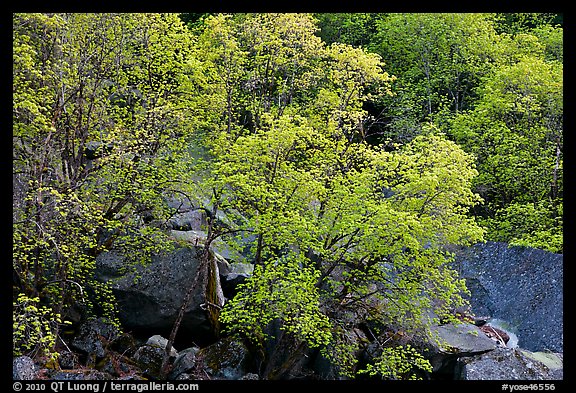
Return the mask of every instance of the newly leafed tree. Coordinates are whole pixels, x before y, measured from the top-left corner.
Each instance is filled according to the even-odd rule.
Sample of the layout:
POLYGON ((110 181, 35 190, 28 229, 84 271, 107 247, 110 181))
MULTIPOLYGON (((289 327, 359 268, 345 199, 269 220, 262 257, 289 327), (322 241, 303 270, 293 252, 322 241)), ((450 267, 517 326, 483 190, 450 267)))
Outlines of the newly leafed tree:
MULTIPOLYGON (((366 144, 364 126, 367 118, 364 103, 389 91, 394 78, 385 72, 380 56, 343 44, 324 45, 316 35, 312 17, 304 14, 264 14, 236 16, 217 15, 205 21, 207 27, 198 42, 213 63, 210 72, 213 82, 207 85, 208 101, 224 104, 211 108, 221 115, 205 135, 210 167, 204 183, 239 232, 252 239, 253 276, 242 286, 239 294, 227 303, 219 316, 227 331, 238 333, 258 348, 264 349, 274 326, 280 325, 276 349, 263 355, 261 372, 264 378, 281 378, 308 348, 318 348, 338 365, 341 375, 354 375, 355 364, 345 330, 366 323, 415 336, 429 335, 428 326, 442 318, 449 318, 451 309, 463 303, 464 283, 449 266, 450 255, 443 247, 450 244, 469 244, 482 239, 482 231, 467 215, 467 209, 480 201, 469 187, 476 172, 472 158, 434 129, 391 152, 366 144)), ((386 360, 387 349, 382 359, 369 371, 389 377, 407 377, 408 372, 388 373, 386 367, 397 368, 386 360)), ((413 348, 395 348, 394 354, 412 359, 413 348)), ((418 368, 426 362, 415 361, 418 368)))
MULTIPOLYGON (((221 323, 226 334, 239 334, 261 352, 262 378, 282 378, 307 349, 318 349, 335 364, 340 375, 353 377, 356 372, 396 379, 416 377, 415 369, 429 371, 429 366, 413 346, 381 347, 381 356, 363 370, 358 370, 353 354, 358 345, 346 332, 364 325, 374 333, 392 332, 408 338, 429 337, 431 324, 452 319, 452 310, 464 303, 465 284, 450 266, 451 255, 445 246, 480 242, 484 233, 467 212, 481 200, 470 187, 477 174, 473 158, 431 123, 420 124, 418 134, 385 148, 367 142, 371 119, 365 107, 391 95, 396 78, 386 72, 381 56, 341 42, 324 43, 317 34, 316 20, 309 14, 260 14, 206 15, 194 25, 195 37, 174 14, 75 14, 15 14, 13 18, 13 207, 13 271, 17 294, 13 315, 19 344, 28 338, 45 347, 53 346, 58 332, 55 322, 78 298, 113 320, 115 304, 107 287, 93 280, 96 255, 114 246, 136 261, 171 247, 164 234, 151 223, 171 217, 163 198, 181 192, 203 204, 197 206, 210 213, 204 263, 208 263, 210 242, 221 236, 243 248, 255 272, 221 310, 210 310, 212 321, 221 323)), ((437 57, 422 40, 413 47, 418 55, 417 84, 427 116, 442 102, 434 89, 445 86, 445 96, 459 112, 467 106, 470 87, 484 70, 470 45, 451 46, 439 24, 430 24, 434 41, 452 49, 449 57, 437 57)), ((519 126, 529 123, 536 107, 513 118, 519 126)), ((178 328, 176 323, 167 348, 171 346, 178 328)), ((485 31, 479 22, 472 31, 485 31)), ((191 286, 202 281, 191 277, 191 286)))
POLYGON ((457 116, 453 123, 452 132, 462 146, 477 156, 480 174, 474 182, 475 189, 488 201, 477 213, 484 218, 491 239, 518 245, 529 246, 562 253, 563 241, 563 68, 561 63, 555 61, 549 62, 535 56, 521 56, 513 64, 499 68, 481 90, 481 97, 475 109, 457 116))
POLYGON ((146 216, 166 218, 170 215, 162 201, 166 191, 186 188, 189 161, 186 157, 186 139, 192 129, 193 112, 188 109, 194 96, 190 91, 194 83, 193 63, 189 63, 192 48, 189 33, 176 15, 156 14, 13 14, 13 269, 16 291, 32 299, 39 299, 57 314, 64 314, 70 305, 81 302, 114 321, 115 302, 108 287, 94 280, 95 256, 114 245, 136 260, 169 246, 159 230, 146 225, 146 216))

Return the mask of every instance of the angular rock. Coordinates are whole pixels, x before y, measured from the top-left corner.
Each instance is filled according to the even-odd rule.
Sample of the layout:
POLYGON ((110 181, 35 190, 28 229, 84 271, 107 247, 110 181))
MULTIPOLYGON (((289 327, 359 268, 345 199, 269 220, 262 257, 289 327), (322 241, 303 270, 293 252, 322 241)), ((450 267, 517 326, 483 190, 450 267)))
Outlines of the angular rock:
MULTIPOLYGON (((157 347, 163 350, 166 348, 168 341, 167 339, 159 335, 154 335, 147 340, 146 345, 154 347, 157 347)), ((175 357, 178 355, 178 351, 172 346, 170 353, 170 356, 175 357)))
POLYGON ((26 356, 19 356, 13 359, 13 380, 33 380, 37 378, 37 373, 38 369, 34 362, 30 357, 26 356))
POLYGON ((486 352, 496 348, 496 343, 485 335, 480 328, 474 325, 464 323, 459 325, 449 324, 431 327, 432 331, 437 333, 440 340, 440 345, 435 344, 438 352, 463 355, 468 355, 486 352))
MULTIPOLYGON (((173 229, 168 232, 171 237, 176 240, 185 242, 194 246, 203 246, 207 237, 207 233, 204 231, 199 229, 181 230, 177 230, 173 229)), ((242 254, 236 251, 225 242, 218 238, 211 243, 211 248, 214 252, 214 253, 227 260, 242 261, 246 258, 242 254)))
POLYGON ((533 351, 549 350, 556 352, 563 352, 563 255, 527 247, 510 247, 505 243, 488 241, 471 247, 456 249, 455 266, 465 280, 471 293, 470 301, 474 314, 487 315, 508 322, 517 334, 520 347, 533 351))
POLYGON ((196 209, 189 209, 189 210, 177 213, 170 218, 166 224, 166 228, 179 231, 199 231, 206 227, 206 214, 204 211, 196 209))
POLYGON ((451 368, 457 358, 464 356, 469 356, 494 350, 497 346, 496 342, 487 337, 480 328, 472 324, 463 323, 458 325, 450 324, 431 327, 432 332, 437 335, 439 342, 433 341, 429 343, 429 350, 426 355, 432 366, 434 372, 447 373, 452 373, 451 368))
POLYGON ((191 244, 192 246, 202 247, 205 241, 207 236, 206 232, 199 230, 188 230, 184 231, 180 230, 170 230, 169 234, 173 239, 191 244))
POLYGON ((250 367, 251 357, 248 348, 242 343, 237 341, 230 337, 225 337, 217 342, 201 349, 196 356, 196 360, 201 368, 213 379, 234 380, 238 380, 249 372, 248 368, 250 367))
POLYGON ((459 359, 456 369, 456 379, 467 380, 555 380, 562 379, 562 372, 560 368, 551 368, 533 356, 530 355, 525 351, 510 348, 501 347, 484 354, 459 359))
POLYGON ((180 352, 173 363, 172 370, 169 375, 169 379, 177 379, 182 374, 186 373, 194 368, 196 364, 196 355, 200 349, 196 347, 191 347, 193 348, 188 348, 180 352))
POLYGON ((222 289, 226 298, 232 298, 238 293, 237 287, 253 274, 254 264, 239 262, 230 263, 224 258, 215 252, 215 254, 217 263, 219 268, 222 289))
POLYGON ((98 370, 107 373, 111 375, 115 378, 140 378, 139 373, 140 375, 141 371, 134 360, 120 354, 114 353, 110 353, 103 361, 98 364, 98 370))
POLYGON ((161 378, 161 370, 163 362, 164 356, 164 349, 157 346, 143 345, 134 354, 133 358, 137 363, 144 374, 157 379, 161 378))
MULTIPOLYGON (((102 281, 111 281, 113 292, 117 299, 119 312, 118 316, 122 324, 127 330, 147 332, 153 331, 160 332, 170 332, 177 316, 185 295, 197 274, 203 247, 189 246, 176 248, 173 252, 162 255, 156 255, 152 257, 150 263, 145 266, 137 266, 136 271, 125 272, 125 258, 117 252, 113 251, 100 254, 97 259, 97 278, 102 281)), ((180 327, 180 332, 193 331, 196 336, 213 337, 213 331, 205 308, 205 286, 197 285, 183 317, 180 327)), ((221 291, 219 280, 212 287, 221 291)))
POLYGON ((144 220, 153 226, 164 229, 171 229, 185 231, 197 230, 199 231, 205 229, 207 223, 206 219, 207 215, 206 210, 200 207, 202 202, 197 200, 194 197, 190 198, 186 195, 181 193, 176 193, 164 197, 164 206, 170 214, 170 217, 164 218, 155 217, 152 211, 144 211, 144 220))
POLYGON ((99 318, 94 320, 90 320, 80 326, 78 334, 74 337, 70 343, 72 347, 85 353, 86 354, 100 358, 104 357, 106 353, 106 349, 114 340, 120 336, 118 328, 102 319, 99 318))
POLYGON ((127 356, 132 356, 137 349, 137 345, 136 340, 131 334, 125 332, 121 332, 119 336, 115 338, 110 347, 110 349, 118 353, 123 354, 127 356))
POLYGON ((80 364, 79 360, 77 355, 72 352, 66 351, 60 351, 58 359, 58 363, 62 369, 72 369, 77 368, 80 364))

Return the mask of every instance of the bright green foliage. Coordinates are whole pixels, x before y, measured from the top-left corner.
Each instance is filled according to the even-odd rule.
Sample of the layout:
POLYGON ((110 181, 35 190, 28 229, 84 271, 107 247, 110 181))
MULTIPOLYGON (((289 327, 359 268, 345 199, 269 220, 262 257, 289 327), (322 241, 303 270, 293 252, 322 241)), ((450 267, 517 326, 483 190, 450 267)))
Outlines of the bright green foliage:
POLYGON ((537 248, 557 253, 563 251, 563 240, 562 223, 563 225, 562 204, 553 206, 543 201, 536 204, 528 203, 513 203, 498 211, 492 220, 487 221, 488 228, 490 236, 496 241, 508 242, 511 245, 537 248))
POLYGON ((563 190, 563 65, 556 62, 549 63, 534 57, 522 57, 517 63, 499 69, 482 90, 482 97, 475 110, 457 117, 453 124, 452 132, 462 145, 477 156, 480 175, 475 180, 475 188, 489 203, 481 214, 487 219, 486 224, 491 230, 488 237, 503 241, 510 241, 558 252, 562 251, 562 228, 561 209, 563 190))
POLYGON ((428 231, 442 237, 437 244, 454 244, 468 241, 481 236, 481 232, 473 223, 472 219, 466 217, 468 208, 481 202, 481 198, 470 190, 472 179, 478 175, 474 162, 474 158, 462 150, 453 142, 440 135, 432 135, 426 136, 418 136, 412 142, 401 149, 401 153, 383 163, 389 167, 395 167, 394 176, 386 182, 386 187, 391 187, 396 194, 392 198, 401 210, 408 211, 416 214, 418 219, 430 225, 438 225, 436 229, 428 231), (449 229, 443 231, 444 226, 449 229))
POLYGON ((39 298, 30 298, 23 294, 19 294, 13 305, 13 356, 27 355, 34 358, 39 357, 44 357, 46 361, 56 360, 59 354, 55 351, 55 347, 57 339, 57 329, 58 325, 63 323, 59 314, 55 314, 49 307, 41 306, 39 298))
POLYGON ((552 245, 544 248, 558 252, 557 244, 561 236, 561 224, 556 212, 562 196, 562 40, 562 29, 556 22, 558 15, 541 13, 497 14, 431 14, 387 14, 377 19, 378 30, 372 37, 369 49, 380 54, 387 63, 387 69, 398 78, 392 89, 396 94, 381 101, 383 116, 392 119, 382 126, 382 134, 394 142, 405 141, 425 132, 425 120, 432 121, 442 129, 451 129, 449 136, 478 157, 479 176, 475 181, 475 189, 486 200, 485 209, 476 209, 476 213, 487 219, 484 223, 493 233, 490 238, 505 241, 516 239, 534 239, 533 245, 545 243, 546 233, 550 233, 552 245), (515 230, 523 233, 504 235, 506 223, 499 223, 507 214, 496 212, 512 203, 532 204, 536 210, 545 210, 541 224, 528 230, 529 225, 520 225, 515 230))
POLYGON ((357 47, 367 47, 371 42, 376 31, 376 21, 385 16, 383 14, 373 13, 318 13, 313 15, 318 21, 319 30, 318 34, 324 42, 330 44, 336 42, 351 45, 357 47))
MULTIPOLYGON (((221 236, 247 254, 255 269, 236 297, 225 304, 219 316, 226 332, 242 335, 260 348, 267 348, 271 325, 281 327, 280 348, 294 348, 293 359, 302 348, 319 348, 343 376, 355 377, 356 372, 391 379, 413 378, 430 371, 430 365, 410 346, 385 348, 377 362, 358 372, 355 354, 361 344, 346 334, 364 323, 378 332, 401 332, 411 339, 430 335, 429 324, 452 318, 452 310, 464 304, 465 283, 449 265, 452 257, 445 246, 474 244, 485 235, 468 210, 481 217, 491 239, 557 251, 562 250, 562 84, 562 31, 537 13, 518 24, 494 14, 279 14, 189 15, 191 30, 175 14, 76 14, 13 14, 13 271, 20 296, 14 304, 15 353, 52 351, 58 331, 58 315, 76 301, 83 301, 93 312, 114 320, 116 307, 110 287, 93 280, 96 255, 113 246, 128 257, 127 268, 173 246, 157 226, 171 217, 164 198, 183 193, 211 213, 209 243, 221 236), (513 32, 498 34, 506 23, 513 32)), ((263 377, 279 377, 285 368, 280 365, 263 377)))
POLYGON ((416 373, 414 373, 414 369, 418 369, 427 372, 432 372, 432 365, 422 355, 409 345, 403 347, 388 347, 384 349, 378 360, 374 365, 370 364, 364 369, 359 371, 360 374, 367 374, 371 376, 379 375, 384 379, 420 379, 416 373))
POLYGON ((216 176, 222 187, 228 186, 237 191, 226 200, 230 207, 239 210, 250 220, 245 223, 246 230, 250 228, 263 236, 263 244, 267 246, 254 251, 263 258, 269 251, 269 247, 282 247, 286 244, 293 244, 297 242, 305 242, 310 239, 311 231, 307 215, 306 207, 313 202, 313 197, 320 186, 314 177, 313 166, 304 159, 313 152, 307 151, 308 144, 321 142, 311 134, 312 128, 297 124, 304 119, 282 117, 277 121, 272 123, 269 128, 255 134, 239 137, 226 153, 221 156, 222 161, 215 163, 216 176))
POLYGON ((211 176, 203 185, 213 190, 219 206, 227 215, 236 217, 234 229, 251 235, 256 270, 239 294, 224 306, 221 317, 227 329, 263 345, 267 327, 275 319, 289 336, 312 347, 323 346, 323 352, 339 366, 342 375, 353 375, 354 361, 342 331, 369 320, 384 326, 426 334, 431 320, 426 310, 433 309, 438 317, 448 317, 451 309, 463 303, 464 283, 448 265, 450 257, 442 248, 448 244, 469 244, 482 239, 482 231, 467 215, 467 209, 480 201, 470 190, 471 180, 477 173, 471 157, 434 130, 389 153, 364 142, 365 103, 390 91, 390 83, 395 79, 385 72, 380 57, 338 42, 326 47, 319 42, 309 15, 283 15, 215 16, 204 21, 209 27, 198 40, 207 57, 215 62, 212 70, 213 83, 206 87, 211 102, 222 101, 220 122, 205 139, 211 153, 211 176))
MULTIPOLYGON (((398 78, 392 89, 395 94, 380 100, 372 113, 382 110, 380 118, 368 124, 368 132, 377 135, 375 140, 389 144, 407 141, 425 132, 425 125, 430 121, 449 132, 449 137, 477 156, 480 176, 475 180, 475 188, 486 202, 484 208, 476 207, 476 214, 486 219, 483 224, 490 228, 490 239, 530 245, 561 253, 558 241, 562 238, 561 219, 557 212, 562 202, 562 76, 563 44, 562 15, 549 13, 466 13, 462 14, 440 13, 391 14, 375 15, 376 31, 366 39, 368 49, 381 55, 387 64, 387 70, 398 78), (512 226, 508 218, 517 208, 508 205, 516 203, 526 206, 522 210, 539 211, 541 219, 539 225, 527 224, 534 219, 526 218, 526 224, 512 226)), ((324 36, 346 31, 345 26, 354 20, 363 21, 362 14, 346 15, 331 14, 321 17, 324 36)))
POLYGON ((318 290, 315 285, 320 273, 312 267, 305 267, 306 261, 296 255, 290 254, 277 260, 267 261, 265 265, 256 266, 253 278, 240 286, 241 293, 228 303, 220 317, 222 322, 232 324, 236 330, 257 344, 261 344, 267 336, 263 329, 276 319, 283 320, 281 329, 308 343, 312 348, 328 344, 331 340, 330 324, 327 316, 320 312, 318 290))
POLYGON ((538 37, 539 41, 546 47, 544 53, 546 61, 556 61, 563 62, 563 29, 559 27, 545 26, 532 30, 532 34, 538 37))
POLYGON ((358 341, 358 337, 354 337, 355 331, 350 331, 348 325, 336 323, 332 325, 332 332, 333 340, 326 346, 322 348, 321 353, 326 359, 329 359, 332 364, 336 366, 339 375, 343 377, 354 378, 357 371, 357 365, 359 361, 358 355, 362 349, 361 345, 366 343, 358 341))
MULTIPOLYGON (((342 313, 334 321, 336 325, 352 326, 363 320, 371 320, 389 328, 411 331, 413 335, 427 335, 427 326, 434 321, 428 318, 427 311, 433 309, 438 316, 449 318, 450 310, 462 304, 461 294, 465 292, 465 285, 447 265, 450 258, 442 249, 443 244, 470 244, 482 238, 482 232, 466 214, 466 207, 475 204, 478 198, 470 192, 470 182, 475 173, 471 157, 462 152, 455 144, 438 136, 422 137, 395 153, 375 152, 365 146, 361 149, 372 156, 370 161, 358 168, 342 174, 331 174, 332 182, 324 192, 316 219, 318 236, 324 242, 312 253, 318 260, 325 279, 322 286, 328 308, 342 313)), ((341 366, 349 365, 352 360, 343 358, 341 366)), ((350 372, 343 367, 342 373, 350 372)), ((335 346, 336 351, 343 353, 335 346)))
POLYGON ((176 15, 158 14, 13 14, 13 127, 14 181, 13 270, 20 283, 19 291, 31 297, 40 297, 60 313, 69 305, 77 301, 84 302, 96 312, 114 320, 115 303, 110 288, 93 281, 96 255, 114 244, 134 262, 144 262, 150 254, 159 252, 170 245, 158 228, 147 227, 145 220, 148 215, 161 220, 170 217, 163 201, 166 191, 187 190, 189 163, 186 148, 187 138, 194 124, 194 116, 187 109, 196 97, 189 91, 198 81, 193 71, 194 63, 187 63, 192 50, 189 32, 176 15))
POLYGON ((387 127, 389 135, 397 140, 406 140, 420 133, 420 125, 424 120, 442 122, 453 113, 457 113, 468 108, 473 104, 475 97, 474 88, 480 84, 480 78, 488 72, 498 52, 496 32, 491 24, 491 14, 471 13, 420 13, 400 14, 392 13, 378 20, 377 29, 369 46, 370 50, 381 55, 386 62, 389 71, 398 77, 398 83, 394 86, 395 97, 384 100, 381 104, 386 114, 392 117, 392 121, 387 127))
MULTIPOLYGON (((368 132, 377 135, 374 139, 392 146, 394 142, 403 142, 425 132, 426 123, 431 120, 439 127, 449 131, 449 137, 477 156, 480 175, 475 181, 475 189, 487 201, 483 208, 476 208, 476 214, 487 219, 483 224, 491 228, 491 239, 507 240, 532 238, 534 245, 559 252, 558 241, 562 236, 560 218, 556 212, 562 202, 562 80, 563 40, 562 15, 549 13, 434 13, 392 14, 373 15, 377 30, 366 39, 368 49, 379 54, 386 62, 387 70, 397 77, 392 97, 384 96, 371 111, 375 115, 381 108, 380 118, 368 123, 368 132), (528 224, 516 226, 517 235, 509 233, 510 222, 498 222, 510 214, 498 211, 512 203, 531 204, 531 210, 541 211, 542 223, 530 229, 528 224), (546 246, 546 233, 550 233, 550 245, 546 246)), ((362 23, 365 14, 323 14, 318 17, 324 30, 321 35, 331 42, 330 35, 346 34, 346 26, 355 21, 362 23)))

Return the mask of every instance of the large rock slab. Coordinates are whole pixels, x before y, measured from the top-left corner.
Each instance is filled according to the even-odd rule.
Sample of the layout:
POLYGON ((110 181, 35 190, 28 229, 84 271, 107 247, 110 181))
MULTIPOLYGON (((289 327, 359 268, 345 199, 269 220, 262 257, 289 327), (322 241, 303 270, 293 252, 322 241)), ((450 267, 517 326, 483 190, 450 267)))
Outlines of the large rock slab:
POLYGON ((473 312, 479 315, 486 315, 506 322, 510 325, 508 330, 516 333, 518 337, 518 346, 531 351, 546 351, 563 352, 563 255, 526 247, 509 247, 506 243, 494 242, 487 242, 472 247, 457 249, 456 254, 456 266, 471 292, 470 300, 473 312))
POLYGON ((470 324, 465 323, 457 325, 449 324, 431 327, 432 332, 437 334, 439 341, 434 343, 437 348, 438 352, 462 355, 468 355, 487 352, 496 348, 496 343, 485 335, 477 326, 470 324))
POLYGON ((548 356, 543 356, 539 353, 534 354, 529 351, 500 347, 495 350, 484 354, 464 358, 460 358, 457 366, 456 379, 467 380, 559 380, 563 378, 562 365, 562 358, 556 354, 554 359, 548 356), (545 357, 547 364, 540 360, 545 357))
MULTIPOLYGON (((97 259, 97 278, 103 281, 111 281, 113 292, 118 302, 119 320, 126 329, 136 331, 152 331, 162 333, 169 333, 176 319, 186 293, 193 282, 198 272, 203 247, 191 245, 185 247, 181 247, 165 255, 154 255, 146 266, 137 266, 136 270, 126 272, 126 261, 123 255, 114 251, 110 251, 99 255, 97 259)), ((205 299, 205 285, 197 285, 190 302, 185 310, 184 317, 180 326, 183 331, 193 331, 199 335, 212 336, 212 330, 206 310, 205 299)), ((215 285, 220 286, 218 281, 215 285)))
POLYGON ((449 324, 436 326, 432 326, 431 329, 435 339, 428 343, 428 350, 425 355, 429 360, 433 368, 433 371, 439 373, 452 373, 451 369, 457 359, 463 356, 470 356, 483 353, 494 350, 497 346, 496 342, 487 337, 477 326, 471 324, 463 323, 461 324, 449 324))

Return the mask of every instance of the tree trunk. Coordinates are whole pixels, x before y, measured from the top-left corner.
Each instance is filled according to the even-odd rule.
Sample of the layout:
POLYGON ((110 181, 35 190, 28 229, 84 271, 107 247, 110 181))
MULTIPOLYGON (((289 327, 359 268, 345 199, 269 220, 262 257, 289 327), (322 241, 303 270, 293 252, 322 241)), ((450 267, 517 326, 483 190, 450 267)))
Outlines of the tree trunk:
MULTIPOLYGON (((185 295, 181 305, 166 346, 160 373, 162 379, 166 379, 169 371, 169 360, 170 354, 181 323, 185 312, 190 303, 193 294, 199 284, 204 282, 204 272, 206 272, 206 277, 209 284, 210 280, 211 260, 210 247, 212 242, 217 236, 214 235, 214 223, 218 208, 218 202, 216 202, 213 208, 212 213, 208 218, 209 222, 207 236, 200 259, 200 263, 194 279, 191 285, 185 295)), ((213 323, 212 306, 207 305, 210 315, 210 322, 213 323)), ((210 302, 211 299, 206 299, 210 302)))

